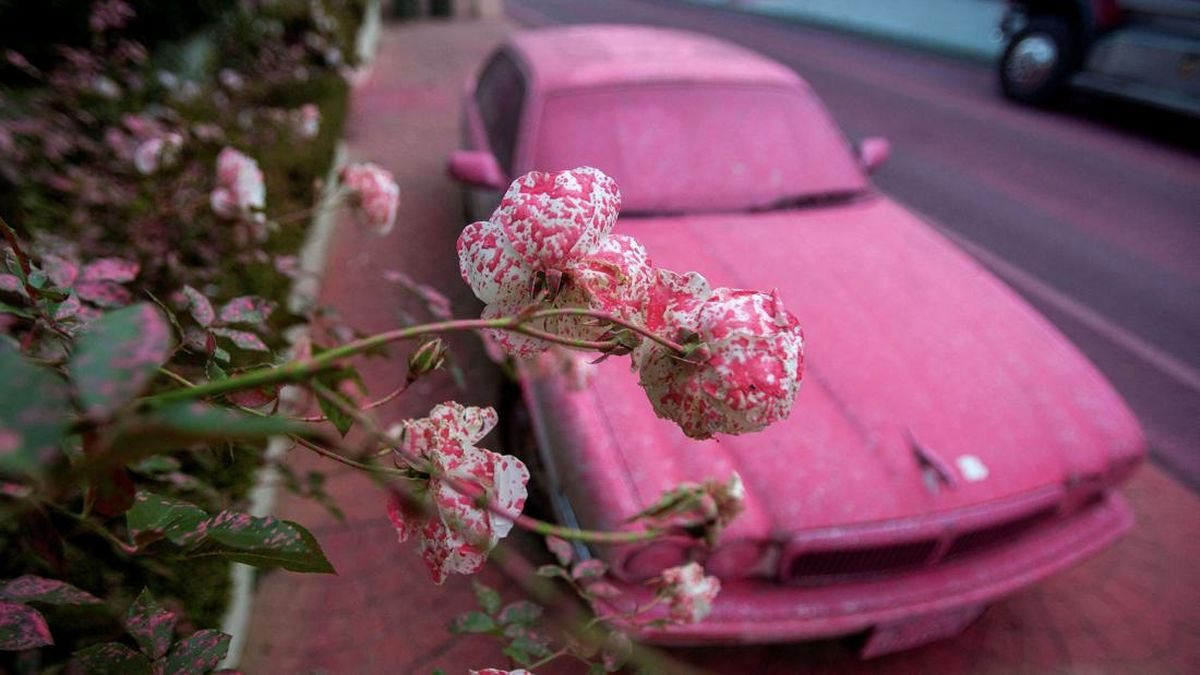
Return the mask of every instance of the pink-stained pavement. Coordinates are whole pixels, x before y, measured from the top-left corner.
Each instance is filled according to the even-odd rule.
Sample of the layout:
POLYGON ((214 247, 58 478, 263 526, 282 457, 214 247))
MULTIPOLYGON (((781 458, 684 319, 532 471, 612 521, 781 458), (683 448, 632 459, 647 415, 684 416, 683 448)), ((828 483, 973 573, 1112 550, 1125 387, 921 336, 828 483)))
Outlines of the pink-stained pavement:
MULTIPOLYGON (((720 673, 1198 673, 1200 662, 1200 499, 1154 468, 1145 467, 1125 490, 1137 512, 1138 526, 1118 544, 1085 563, 994 605, 959 638, 862 663, 844 642, 676 650, 671 653, 703 670, 720 673)), ((366 478, 293 451, 296 469, 322 468, 329 474, 328 489, 347 515, 339 522, 314 503, 285 494, 276 514, 309 525, 339 572, 338 577, 274 571, 260 578, 241 669, 248 673, 430 673, 439 666, 450 674, 488 666, 509 667, 497 644, 487 638, 454 636, 445 629, 450 618, 475 606, 470 581, 460 576, 434 587, 412 544, 401 546, 386 518, 382 491, 366 478)), ((458 188, 445 176, 444 159, 458 144, 458 100, 465 77, 511 27, 508 23, 459 21, 386 25, 371 78, 356 92, 347 137, 351 159, 374 161, 394 173, 404 195, 394 233, 381 239, 347 218, 337 224, 321 297, 359 331, 374 332, 396 327, 407 318, 430 319, 419 299, 383 277, 387 270, 399 270, 449 295, 457 316, 474 316, 481 308, 459 278, 454 243, 463 224, 458 188)), ((433 405, 452 398, 468 405, 494 405, 501 380, 472 336, 450 337, 454 358, 467 386, 460 389, 446 372, 418 381, 405 396, 379 410, 384 422, 425 415, 433 405)), ((364 361, 362 371, 370 391, 379 396, 395 388, 404 378, 406 346, 388 358, 364 361)), ((521 598, 518 586, 490 566, 479 579, 499 589, 507 602, 521 598)), ((518 535, 501 548, 538 551, 535 538, 518 535)), ((501 450, 496 432, 481 445, 501 450)), ((583 672, 572 665, 537 672, 583 672)))

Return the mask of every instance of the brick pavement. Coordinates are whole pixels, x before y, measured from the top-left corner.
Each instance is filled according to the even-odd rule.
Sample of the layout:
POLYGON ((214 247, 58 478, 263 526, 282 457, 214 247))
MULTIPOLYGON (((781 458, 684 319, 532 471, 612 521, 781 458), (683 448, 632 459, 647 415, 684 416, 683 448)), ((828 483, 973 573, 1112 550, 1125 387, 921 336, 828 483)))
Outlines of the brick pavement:
MULTIPOLYGON (((1077 567, 995 605, 960 638, 866 663, 857 662, 844 644, 834 641, 795 645, 679 650, 676 655, 718 673, 1200 673, 1200 544, 1200 500, 1154 469, 1145 469, 1128 488, 1140 521, 1135 531, 1116 546, 1077 567)), ((329 469, 329 489, 347 515, 341 523, 310 502, 283 495, 277 514, 310 525, 340 574, 336 577, 274 572, 261 576, 241 668, 248 673, 429 673, 440 666, 449 674, 506 662, 493 643, 483 638, 458 638, 445 631, 446 621, 475 604, 469 581, 457 576, 439 588, 430 584, 413 546, 399 546, 386 520, 381 492, 364 478, 297 455, 294 467, 329 469)), ((359 231, 350 219, 339 223, 321 296, 359 330, 378 331, 397 326, 402 313, 422 317, 422 304, 381 277, 385 270, 399 269, 446 292, 459 316, 472 316, 479 308, 457 275, 454 243, 461 225, 458 189, 445 177, 442 163, 457 141, 458 98, 465 75, 510 27, 502 22, 422 22, 385 26, 372 78, 356 92, 347 140, 352 159, 376 161, 394 172, 404 192, 396 233, 382 240, 359 231)), ((470 389, 461 390, 445 375, 418 382, 408 395, 380 410, 385 420, 424 415, 432 404, 451 398, 467 404, 493 404, 499 381, 472 337, 452 338, 452 347, 470 389)), ((393 359, 369 361, 362 371, 372 392, 390 391, 404 376, 403 352, 393 359)), ((515 586, 491 568, 481 577, 511 600, 520 596, 515 586)), ((526 550, 537 544, 517 536, 515 545, 526 550)))

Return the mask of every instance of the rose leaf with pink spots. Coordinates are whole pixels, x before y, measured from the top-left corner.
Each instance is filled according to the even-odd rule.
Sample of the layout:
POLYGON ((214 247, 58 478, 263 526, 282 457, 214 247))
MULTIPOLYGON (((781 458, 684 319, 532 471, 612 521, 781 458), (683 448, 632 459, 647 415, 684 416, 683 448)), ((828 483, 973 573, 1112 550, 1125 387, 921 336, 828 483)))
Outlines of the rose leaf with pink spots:
POLYGON ((251 332, 219 327, 211 329, 213 333, 230 340, 239 348, 246 351, 251 351, 266 352, 270 351, 269 347, 264 343, 260 337, 251 332))
POLYGON ((198 526, 209 517, 204 510, 188 502, 143 491, 139 491, 136 495, 134 504, 126 514, 126 521, 129 534, 139 546, 159 538, 164 537, 176 545, 185 546, 197 542, 204 537, 204 531, 198 526))
POLYGON ((155 375, 170 354, 172 346, 170 327, 160 311, 151 303, 139 303, 104 315, 91 323, 78 340, 67 366, 68 373, 75 386, 78 400, 85 413, 93 419, 104 419, 138 395, 155 375))
POLYGON ((207 673, 216 668, 227 653, 232 636, 216 630, 204 629, 197 632, 175 644, 167 658, 165 673, 207 673))
POLYGON ((223 511, 200 524, 210 541, 220 545, 216 552, 230 560, 260 567, 278 567, 297 572, 324 573, 336 573, 317 541, 309 531, 297 523, 272 517, 258 517, 231 511, 223 511))
POLYGON ((53 644, 53 640, 44 617, 36 610, 23 604, 4 601, 0 601, 0 650, 11 651, 30 649, 53 644))
POLYGON ((0 474, 39 474, 60 456, 61 443, 70 423, 68 415, 71 405, 67 383, 51 370, 29 362, 9 343, 0 341, 0 420, 0 474))
POLYGON ((258 324, 266 321, 274 310, 274 305, 267 300, 254 296, 242 296, 231 300, 221 307, 219 314, 220 321, 224 323, 243 323, 258 324))
POLYGON ((97 673, 119 673, 133 675, 149 675, 153 672, 150 660, 141 654, 120 643, 110 642, 90 646, 77 652, 73 656, 88 672, 97 673))
POLYGON ((102 603, 100 599, 65 582, 31 575, 25 575, 0 584, 0 599, 18 602, 38 602, 54 605, 85 605, 102 603))
POLYGON ((148 589, 143 589, 128 611, 124 624, 128 632, 134 637, 144 654, 154 659, 164 656, 173 640, 175 627, 178 617, 161 606, 154 598, 148 589))
POLYGON ((187 301, 190 314, 201 326, 208 327, 212 325, 216 318, 216 314, 208 298, 192 287, 185 285, 182 292, 187 301))
POLYGON ((135 279, 140 269, 139 263, 117 258, 102 258, 86 264, 82 270, 81 281, 90 282, 107 281, 119 283, 127 283, 135 279))

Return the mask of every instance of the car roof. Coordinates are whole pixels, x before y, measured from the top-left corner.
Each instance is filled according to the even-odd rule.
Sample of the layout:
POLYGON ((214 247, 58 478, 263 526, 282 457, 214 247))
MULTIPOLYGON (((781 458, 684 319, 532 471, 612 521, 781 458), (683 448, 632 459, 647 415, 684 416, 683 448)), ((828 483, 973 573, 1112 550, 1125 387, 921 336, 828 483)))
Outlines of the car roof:
POLYGON ((734 44, 707 36, 673 29, 620 25, 588 25, 537 29, 515 33, 508 42, 509 48, 524 62, 538 88, 548 91, 630 84, 695 82, 780 85, 807 87, 801 77, 783 65, 734 44))

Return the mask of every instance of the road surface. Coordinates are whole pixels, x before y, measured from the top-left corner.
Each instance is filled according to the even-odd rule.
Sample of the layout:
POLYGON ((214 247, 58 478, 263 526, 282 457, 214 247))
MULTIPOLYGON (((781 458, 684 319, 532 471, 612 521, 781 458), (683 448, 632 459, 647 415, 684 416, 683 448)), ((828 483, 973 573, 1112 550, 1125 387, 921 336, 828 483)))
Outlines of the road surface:
POLYGON ((1200 123, 1146 108, 1104 99, 1076 96, 1061 110, 1048 111, 1017 107, 998 96, 991 67, 983 64, 760 16, 666 0, 508 0, 509 16, 524 24, 619 22, 672 26, 716 35, 766 54, 792 67, 809 81, 851 138, 882 134, 892 142, 892 160, 874 176, 880 188, 928 218, 1022 294, 1082 348, 1120 390, 1143 423, 1154 461, 1183 482, 1200 490, 1200 152, 1200 123))

